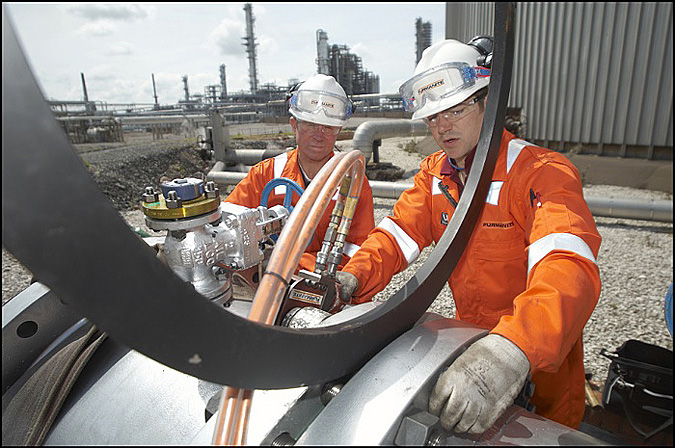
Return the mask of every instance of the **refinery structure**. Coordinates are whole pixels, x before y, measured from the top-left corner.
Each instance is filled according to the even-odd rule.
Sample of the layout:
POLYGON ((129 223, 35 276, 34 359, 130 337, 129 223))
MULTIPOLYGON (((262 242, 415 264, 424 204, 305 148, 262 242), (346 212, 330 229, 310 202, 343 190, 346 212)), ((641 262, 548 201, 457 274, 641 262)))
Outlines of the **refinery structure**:
MULTIPOLYGON (((94 134, 99 141, 119 141, 123 140, 121 126, 114 123, 123 121, 126 129, 130 122, 142 127, 149 119, 155 123, 171 122, 168 127, 174 127, 181 121, 171 117, 192 117, 191 121, 202 119, 215 112, 222 116, 225 122, 235 123, 254 122, 273 119, 283 119, 288 116, 286 102, 289 91, 301 80, 290 79, 287 86, 279 86, 273 83, 260 83, 259 78, 257 50, 258 45, 255 34, 255 19, 251 3, 246 3, 243 8, 245 12, 246 30, 241 42, 248 59, 249 91, 229 92, 227 86, 227 66, 223 63, 217 66, 219 83, 205 86, 199 90, 192 92, 187 74, 182 76, 183 97, 174 104, 161 105, 155 83, 154 74, 150 74, 153 88, 153 101, 148 103, 120 104, 91 100, 88 95, 85 74, 80 72, 83 95, 83 101, 49 101, 52 110, 73 143, 91 142, 94 134)), ((403 116, 402 102, 394 93, 380 93, 380 76, 365 68, 361 57, 351 52, 346 44, 330 44, 326 30, 318 29, 316 33, 316 59, 317 73, 331 75, 340 83, 356 105, 357 113, 395 112, 403 116)), ((423 49, 431 45, 431 24, 417 17, 415 24, 417 61, 423 49)))

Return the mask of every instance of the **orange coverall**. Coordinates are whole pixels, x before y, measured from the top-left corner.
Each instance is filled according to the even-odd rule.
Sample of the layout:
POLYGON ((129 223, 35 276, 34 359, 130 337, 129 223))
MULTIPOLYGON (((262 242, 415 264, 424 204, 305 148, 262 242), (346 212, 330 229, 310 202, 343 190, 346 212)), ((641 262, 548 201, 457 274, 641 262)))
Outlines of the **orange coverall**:
MULTIPOLYGON (((499 154, 486 203, 466 248, 448 282, 456 305, 456 318, 483 326, 515 343, 529 358, 535 391, 532 401, 538 414, 574 428, 578 427, 583 417, 585 405, 582 331, 597 303, 601 285, 596 258, 602 241, 584 198, 578 170, 561 154, 526 143, 504 130, 499 154)), ((413 187, 404 192, 394 206, 393 214, 382 221, 343 270, 354 274, 360 282, 353 301, 359 303, 369 300, 386 286, 394 274, 403 270, 416 259, 422 249, 440 239, 455 209, 438 184, 443 184, 456 203, 462 188, 457 173, 441 150, 423 159, 413 187)), ((467 166, 472 159, 474 152, 467 159, 467 166)))
MULTIPOLYGON (((252 167, 247 176, 240 181, 225 201, 251 208, 260 206, 262 192, 266 184, 274 178, 283 177, 293 180, 304 189, 307 189, 297 158, 297 148, 275 157, 264 160, 252 167)), ((372 190, 368 181, 364 178, 357 207, 352 221, 343 251, 342 261, 338 267, 339 270, 358 249, 369 233, 374 227, 374 218, 372 190)), ((320 249, 330 221, 330 216, 335 205, 335 197, 329 204, 316 229, 314 236, 301 258, 298 268, 314 271, 317 253, 320 249)), ((267 206, 283 205, 286 186, 282 185, 274 188, 269 197, 267 206)), ((294 193, 292 203, 294 207, 299 200, 299 196, 294 193)))

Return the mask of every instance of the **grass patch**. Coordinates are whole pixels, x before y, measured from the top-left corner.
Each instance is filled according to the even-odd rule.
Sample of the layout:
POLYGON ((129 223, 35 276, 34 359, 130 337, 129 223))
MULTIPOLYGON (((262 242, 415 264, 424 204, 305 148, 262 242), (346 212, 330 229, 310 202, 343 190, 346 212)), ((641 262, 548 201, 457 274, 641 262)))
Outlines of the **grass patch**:
POLYGON ((399 142, 398 147, 408 153, 416 153, 418 152, 417 147, 417 143, 416 141, 412 139, 404 143, 400 143, 399 142))

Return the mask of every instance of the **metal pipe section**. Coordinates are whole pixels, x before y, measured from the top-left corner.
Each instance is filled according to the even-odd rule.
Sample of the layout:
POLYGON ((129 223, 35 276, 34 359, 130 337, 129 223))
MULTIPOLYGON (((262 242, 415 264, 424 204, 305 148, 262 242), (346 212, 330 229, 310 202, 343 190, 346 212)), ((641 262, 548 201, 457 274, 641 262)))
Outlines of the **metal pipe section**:
POLYGON ((626 198, 604 197, 587 197, 586 200, 593 215, 598 216, 620 218, 637 219, 666 222, 673 222, 673 204, 672 200, 664 200, 650 199, 650 200, 626 198))
MULTIPOLYGON (((593 216, 634 219, 673 223, 673 202, 669 200, 659 200, 655 199, 647 200, 626 198, 604 197, 587 197, 586 201, 593 216)), ((369 181, 374 197, 392 199, 398 199, 402 192, 412 187, 414 184, 379 181, 369 181)), ((207 175, 207 180, 212 181, 219 185, 235 185, 245 177, 246 173, 233 172, 216 170, 217 166, 207 175)))
POLYGON ((405 136, 424 136, 429 134, 427 125, 422 120, 398 119, 399 120, 376 121, 367 121, 358 126, 355 132, 352 140, 354 149, 359 150, 363 153, 366 159, 366 163, 370 161, 373 149, 372 146, 374 141, 379 139, 392 137, 405 136))
POLYGON ((265 159, 274 157, 287 151, 283 149, 239 149, 237 150, 229 150, 225 151, 225 161, 230 162, 241 163, 245 165, 254 165, 265 159))

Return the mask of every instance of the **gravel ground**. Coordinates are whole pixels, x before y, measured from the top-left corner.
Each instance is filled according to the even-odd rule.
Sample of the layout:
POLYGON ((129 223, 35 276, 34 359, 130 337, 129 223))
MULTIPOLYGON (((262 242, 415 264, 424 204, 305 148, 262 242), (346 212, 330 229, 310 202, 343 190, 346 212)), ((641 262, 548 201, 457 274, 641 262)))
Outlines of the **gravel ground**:
MULTIPOLYGON (((593 373, 593 383, 603 383, 610 362, 599 354, 601 349, 615 350, 627 339, 637 339, 673 350, 673 340, 666 326, 664 316, 664 300, 667 289, 673 279, 673 224, 669 223, 597 217, 596 224, 603 239, 598 260, 603 286, 599 302, 584 330, 585 362, 587 370, 593 373)), ((161 177, 196 176, 207 173, 212 164, 200 159, 193 140, 168 135, 164 140, 152 142, 144 138, 128 138, 125 145, 77 145, 79 150, 101 188, 132 227, 139 227, 151 233, 145 226, 144 219, 136 204, 136 199, 147 185, 158 186, 161 177)), ((404 178, 398 181, 412 183, 410 177, 419 166, 421 156, 401 150, 408 141, 422 138, 385 138, 380 149, 380 162, 390 162, 405 170, 404 178)), ((29 285, 31 274, 2 247, 2 286, 3 304, 29 285)), ((672 199, 672 195, 666 193, 603 185, 588 185, 583 188, 586 196, 606 196, 649 199, 672 199)), ((410 268, 394 277, 386 289, 376 296, 376 300, 385 300, 405 283, 428 256, 433 248, 426 248, 410 268)), ((429 310, 452 318, 455 311, 451 293, 446 285, 429 310)), ((389 214, 395 201, 390 199, 375 198, 375 219, 376 223, 389 214)), ((338 146, 347 147, 351 141, 341 141, 338 146)))

